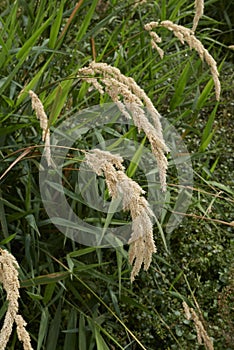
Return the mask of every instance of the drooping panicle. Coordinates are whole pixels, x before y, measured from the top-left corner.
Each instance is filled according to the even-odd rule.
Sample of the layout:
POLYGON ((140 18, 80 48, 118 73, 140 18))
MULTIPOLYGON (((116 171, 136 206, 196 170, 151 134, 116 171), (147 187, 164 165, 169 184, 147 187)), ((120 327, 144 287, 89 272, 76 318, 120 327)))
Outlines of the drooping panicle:
MULTIPOLYGON (((189 45, 190 49, 196 50, 202 60, 206 62, 210 68, 211 74, 214 82, 216 98, 217 102, 220 98, 221 86, 219 78, 219 73, 217 67, 217 63, 208 51, 203 45, 200 40, 196 38, 194 34, 194 30, 192 30, 181 25, 176 24, 168 20, 166 20, 159 23, 157 22, 151 22, 145 25, 145 29, 149 32, 153 41, 154 41, 154 36, 151 35, 153 29, 159 27, 163 27, 173 32, 174 35, 179 39, 182 44, 185 44, 185 42, 189 45)), ((159 41, 155 41, 154 44, 158 51, 158 43, 159 41)))
POLYGON ((92 62, 90 65, 79 70, 79 74, 81 78, 91 84, 102 94, 106 92, 116 104, 125 117, 129 118, 132 117, 134 124, 138 127, 138 131, 144 131, 151 145, 152 151, 157 161, 161 185, 163 191, 166 191, 166 181, 167 159, 165 155, 169 150, 165 143, 162 132, 162 128, 160 118, 161 116, 154 106, 152 102, 146 94, 136 83, 133 78, 121 74, 120 70, 105 63, 100 63, 92 62), (147 117, 148 112, 153 122, 152 124, 147 117))
POLYGON ((104 174, 106 183, 110 194, 112 198, 118 198, 122 199, 123 207, 123 211, 130 211, 132 219, 132 231, 131 236, 128 242, 130 246, 129 251, 129 260, 133 268, 131 274, 131 282, 133 282, 141 267, 143 265, 145 271, 149 268, 152 258, 152 254, 156 252, 156 249, 153 236, 153 225, 151 220, 154 215, 150 208, 149 204, 143 195, 145 192, 139 185, 125 174, 123 165, 122 164, 123 160, 120 156, 111 154, 110 152, 94 149, 87 153, 85 159, 87 163, 97 175, 104 174))
POLYGON ((0 350, 4 350, 6 347, 12 332, 14 321, 16 324, 16 328, 19 340, 23 343, 24 350, 32 350, 30 337, 26 329, 25 330, 26 323, 21 315, 18 314, 19 305, 18 300, 20 296, 19 291, 20 285, 18 277, 18 272, 19 266, 14 256, 7 251, 0 248, 0 283, 2 283, 7 295, 8 304, 8 308, 5 317, 0 334, 0 350))
POLYGON ((45 155, 47 162, 47 163, 50 167, 52 164, 51 154, 50 145, 50 131, 48 125, 48 119, 46 114, 42 103, 38 96, 31 89, 29 92, 32 102, 32 108, 35 110, 37 118, 40 120, 40 126, 42 130, 42 139, 45 143, 45 155))

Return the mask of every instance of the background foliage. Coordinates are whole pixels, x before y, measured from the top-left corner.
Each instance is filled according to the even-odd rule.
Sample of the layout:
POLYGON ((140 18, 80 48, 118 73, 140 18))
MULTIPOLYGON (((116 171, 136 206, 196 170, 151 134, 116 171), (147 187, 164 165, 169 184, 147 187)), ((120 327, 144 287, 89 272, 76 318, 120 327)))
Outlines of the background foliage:
MULTIPOLYGON (((161 46, 167 53, 162 61, 151 48, 149 34, 142 28, 148 21, 169 19, 191 28, 194 11, 193 3, 185 0, 135 2, 131 1, 53 1, 0 1, 0 148, 1 188, 0 192, 1 246, 12 251, 20 265, 21 294, 20 309, 27 322, 34 349, 90 349, 203 349, 197 343, 194 326, 185 317, 181 304, 184 299, 194 308, 198 302, 209 335, 213 338, 215 349, 233 349, 234 272, 233 257, 234 250, 233 229, 234 208, 233 157, 233 54, 227 46, 233 44, 233 14, 230 8, 232 2, 211 0, 206 2, 205 11, 197 30, 197 36, 218 62, 222 87, 221 103, 216 103, 209 70, 196 53, 183 46, 166 30, 158 30, 163 38, 161 46), (109 101, 107 97, 102 97, 76 76, 77 70, 95 58, 117 67, 125 74, 134 78, 146 92, 162 115, 175 125, 191 153, 194 171, 194 193, 188 213, 179 227, 165 237, 170 252, 166 251, 157 227, 154 232, 158 250, 148 273, 142 272, 132 286, 129 281, 130 271, 127 258, 128 247, 105 249, 82 246, 66 238, 50 222, 43 207, 38 184, 38 169, 43 148, 39 123, 32 111, 27 91, 32 88, 40 97, 50 118, 52 130, 70 115, 89 106, 109 101)), ((160 228, 164 229, 177 192, 175 171, 169 168, 168 187, 170 196, 167 208, 160 220, 160 228)), ((97 139, 108 137, 117 130, 110 124, 106 130, 89 132, 76 147, 90 149, 97 139)), ((80 164, 72 160, 72 152, 67 160, 65 177, 72 194, 76 187, 76 171, 80 164)), ((96 213, 83 205, 80 214, 91 222, 97 221, 96 213)), ((0 318, 2 323, 7 306, 4 291, 1 290, 0 318)), ((20 344, 14 331, 8 349, 20 349, 20 344)), ((76 208, 78 200, 68 195, 71 204, 76 208)), ((136 130, 132 130, 126 137, 136 137, 136 130)), ((132 177, 140 182, 137 173, 132 177)))

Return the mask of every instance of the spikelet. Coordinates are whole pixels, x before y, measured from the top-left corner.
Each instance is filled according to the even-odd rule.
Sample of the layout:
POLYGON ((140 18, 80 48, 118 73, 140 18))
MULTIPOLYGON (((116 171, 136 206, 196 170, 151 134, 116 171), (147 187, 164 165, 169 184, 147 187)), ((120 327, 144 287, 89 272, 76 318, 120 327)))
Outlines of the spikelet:
MULTIPOLYGON (((167 20, 160 23, 156 22, 151 22, 145 25, 145 29, 150 32, 152 39, 151 31, 155 28, 160 27, 164 27, 173 32, 175 36, 179 39, 182 44, 185 44, 185 42, 189 45, 190 49, 193 49, 197 51, 201 59, 206 61, 210 68, 211 73, 213 78, 215 88, 216 98, 217 102, 220 98, 221 87, 219 79, 219 73, 217 68, 217 64, 213 57, 209 53, 207 49, 203 45, 196 37, 193 30, 176 24, 171 21, 167 20)), ((155 44, 157 45, 158 40, 155 44)))
POLYGON ((0 334, 0 350, 4 350, 9 340, 14 322, 16 323, 16 328, 19 340, 23 343, 24 350, 32 350, 31 344, 30 337, 28 333, 25 328, 26 324, 22 316, 18 314, 18 310, 19 306, 18 301, 19 296, 20 298, 19 291, 20 286, 18 278, 18 269, 19 267, 17 262, 13 255, 6 251, 0 248, 0 280, 7 294, 8 308, 0 334))
POLYGON ((158 46, 159 45, 157 44, 162 42, 162 39, 158 36, 159 35, 151 30, 159 25, 159 23, 157 22, 149 22, 151 23, 147 23, 144 27, 145 30, 148 31, 152 39, 151 40, 151 45, 153 49, 156 49, 159 54, 160 58, 163 59, 164 55, 164 51, 158 46))
POLYGON ((195 0, 195 4, 194 2, 195 8, 195 15, 194 15, 192 31, 195 32, 199 21, 202 16, 204 12, 204 0, 195 0))
POLYGON ((132 117, 134 123, 138 128, 139 133, 142 129, 148 138, 151 145, 152 151, 158 163, 159 173, 162 190, 166 191, 166 180, 167 160, 164 153, 167 153, 169 150, 164 141, 162 133, 162 128, 160 120, 160 115, 153 105, 152 102, 142 89, 141 89, 131 77, 127 77, 122 74, 119 69, 110 66, 104 63, 91 62, 90 65, 79 70, 79 73, 82 77, 82 79, 90 83, 102 94, 106 92, 116 104, 125 117, 129 118, 132 117), (153 124, 147 119, 144 107, 145 106, 153 121, 153 124))
POLYGON ((204 342, 205 348, 209 350, 214 350, 213 344, 212 341, 208 335, 201 321, 196 313, 193 308, 189 308, 189 307, 185 301, 183 301, 182 304, 184 308, 186 318, 189 320, 192 319, 195 325, 196 330, 197 334, 197 339, 199 344, 201 345, 202 343, 203 340, 204 342))
POLYGON ((135 8, 148 2, 146 1, 148 0, 134 0, 133 7, 135 8))
POLYGON ((128 243, 130 244, 129 255, 129 260, 133 268, 131 274, 131 281, 132 283, 139 272, 142 265, 144 265, 144 270, 148 270, 152 259, 152 255, 156 250, 153 237, 153 227, 151 219, 154 215, 150 208, 146 199, 142 196, 145 192, 136 182, 129 178, 124 172, 124 168, 122 165, 123 160, 121 156, 114 155, 106 151, 102 151, 98 149, 95 149, 88 153, 87 152, 85 160, 97 175, 104 173, 107 186, 110 194, 112 198, 121 198, 123 203, 123 211, 130 211, 132 219, 132 233, 128 243))
POLYGON ((51 152, 50 149, 50 131, 48 127, 48 119, 46 114, 42 103, 38 96, 31 90, 29 92, 32 102, 32 109, 34 109, 36 113, 36 115, 40 122, 40 126, 42 130, 42 139, 45 143, 45 155, 47 162, 48 166, 52 166, 51 152))
POLYGON ((152 48, 157 50, 158 53, 161 59, 163 59, 164 55, 164 51, 157 45, 157 43, 161 43, 162 40, 161 39, 155 32, 151 31, 150 33, 151 39, 152 37, 151 44, 152 48))

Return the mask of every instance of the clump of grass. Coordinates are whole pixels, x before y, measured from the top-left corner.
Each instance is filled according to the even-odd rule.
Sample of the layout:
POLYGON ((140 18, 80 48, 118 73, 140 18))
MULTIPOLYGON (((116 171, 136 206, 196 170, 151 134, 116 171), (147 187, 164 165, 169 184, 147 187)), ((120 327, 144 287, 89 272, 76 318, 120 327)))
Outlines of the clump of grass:
MULTIPOLYGON (((180 279, 185 269, 178 274, 177 268, 170 266, 168 256, 163 256, 158 245, 159 256, 153 254, 156 250, 153 238, 152 215, 141 187, 125 175, 121 158, 105 153, 101 167, 99 150, 87 154, 95 164, 95 168, 104 173, 110 194, 120 196, 124 194, 125 208, 133 216, 132 236, 129 241, 129 258, 132 265, 131 280, 132 282, 142 266, 147 269, 153 256, 153 275, 141 273, 141 287, 136 281, 131 290, 124 265, 127 254, 123 247, 116 250, 117 268, 113 251, 103 252, 100 248, 90 247, 82 249, 74 242, 64 241, 64 237, 49 224, 44 212, 36 179, 39 164, 37 152, 24 151, 25 144, 35 144, 34 139, 41 132, 32 118, 27 116, 27 103, 22 103, 28 91, 32 100, 32 106, 40 120, 47 156, 47 163, 51 165, 48 121, 41 102, 31 89, 37 91, 45 105, 56 109, 56 121, 72 112, 64 103, 69 93, 69 104, 78 109, 89 104, 84 83, 77 92, 70 74, 79 63, 79 77, 91 84, 102 94, 107 93, 127 118, 133 118, 135 125, 147 134, 161 170, 161 188, 166 189, 167 163, 164 155, 168 150, 162 137, 160 116, 147 95, 157 98, 158 105, 166 110, 168 105, 160 103, 165 99, 170 100, 170 88, 177 77, 170 68, 170 57, 164 57, 163 61, 156 64, 145 42, 145 33, 142 29, 143 23, 148 23, 153 12, 142 10, 139 6, 136 12, 132 11, 141 1, 134 4, 100 1, 98 6, 96 0, 91 3, 78 1, 73 10, 67 2, 54 3, 38 2, 35 11, 31 13, 34 3, 16 2, 10 6, 0 26, 4 28, 1 57, 1 106, 3 127, 0 131, 1 156, 8 169, 0 178, 5 181, 3 194, 1 198, 1 217, 5 216, 8 226, 2 220, 2 229, 5 239, 0 243, 20 247, 19 253, 25 271, 25 278, 20 284, 34 292, 26 296, 28 303, 24 310, 32 323, 32 333, 38 349, 46 348, 50 349, 103 348, 139 346, 145 348, 134 334, 139 334, 146 348, 167 347, 184 349, 192 346, 185 334, 173 335, 182 298, 187 292, 180 279), (14 98, 26 83, 26 89, 15 104, 14 98), (96 50, 91 59, 88 37, 96 50), (111 63, 93 63, 86 65, 94 58, 111 63), (149 122, 143 108, 148 110, 154 123, 149 122), (15 163, 15 151, 20 152, 22 147, 23 151, 15 163), (135 82, 141 79, 146 93, 135 82), (97 23, 94 17, 100 14, 103 20, 97 23), (112 323, 112 315, 120 315, 123 322, 117 316, 112 323), (79 27, 79 33, 76 32, 75 16, 79 27), (16 185, 12 187, 12 180, 17 177, 16 185), (38 315, 42 315, 38 331, 38 315), (165 308, 166 304, 173 305, 170 310, 165 308), (102 263, 106 253, 108 262, 102 263), (173 292, 175 284, 180 292, 173 292), (105 300, 112 304, 108 309, 105 300), (125 70, 130 77, 121 74, 125 70), (163 318, 159 315, 162 306, 163 318), (82 15, 76 17, 80 10, 82 15), (45 22, 42 14, 46 14, 45 22), (24 122, 19 126, 19 120, 24 122), (16 233, 9 237, 12 231, 16 233), (61 299, 63 304, 61 313, 61 299)), ((166 2, 162 2, 163 17, 172 20, 161 22, 183 43, 188 43, 210 66, 215 84, 217 98, 220 93, 217 69, 208 53, 199 47, 193 36, 203 12, 203 2, 196 0, 192 29, 184 32, 180 26, 173 24, 178 20, 187 16, 192 4, 188 4, 188 11, 181 11, 185 1, 178 3, 173 0, 168 8, 166 2)), ((184 265, 191 276, 194 272, 191 265, 206 266, 208 259, 204 253, 203 234, 201 224, 207 213, 203 200, 198 199, 194 207, 203 211, 198 226, 193 215, 196 238, 188 240, 183 227, 174 235, 179 237, 179 243, 171 244, 171 254, 178 250, 179 262, 184 265), (199 253, 195 249, 201 243, 202 247, 199 253), (197 264, 196 259, 203 259, 201 264, 197 264)), ((198 134, 196 129, 193 134, 192 123, 186 116, 191 115, 193 108, 188 100, 187 79, 177 86, 187 103, 179 104, 178 115, 173 119, 179 118, 193 136, 198 134), (180 113, 184 107, 187 114, 180 113)), ((205 340, 210 347, 202 318, 189 308, 188 318, 192 320, 197 328, 198 343, 205 340)), ((196 289, 201 273, 197 270, 198 278, 192 278, 196 290, 204 304, 208 299, 203 285, 196 289)), ((152 44, 163 58, 164 51, 158 46, 162 40, 151 28, 149 32, 152 38, 152 44)), ((229 260, 224 262, 213 253, 212 270, 221 271, 229 260)), ((20 341, 24 338, 25 325, 20 315, 16 314, 16 322, 20 341)), ((213 220, 212 231, 219 234, 209 244, 220 242, 220 220, 213 220)), ((96 222, 91 211, 82 204, 78 209, 88 220, 96 222)), ((71 196, 74 207, 80 203, 75 191, 67 191, 71 196)), ((180 68, 180 52, 173 52, 174 62, 180 68)), ((231 288, 226 288, 221 298, 228 300, 231 288)), ((229 318, 227 301, 223 309, 223 317, 229 318)), ((210 92, 209 84, 203 97, 204 105, 210 92)), ((209 240, 211 229, 208 223, 204 230, 209 240)), ((88 149, 92 146, 85 138, 80 141, 88 149)), ((163 227, 167 208, 163 208, 164 213, 159 224, 163 227)), ((173 203, 169 185, 167 200, 169 204, 173 203)), ((8 266, 7 260, 1 259, 2 270, 8 266)), ((199 76, 199 59, 193 73, 199 76)), ((203 193, 196 182, 198 196, 203 193)), ((213 174, 217 161, 208 176, 213 174)), ((184 72, 190 76, 190 70, 186 68, 184 72)), ((209 186, 205 179, 201 186, 209 186)), ((220 188, 224 191, 224 184, 220 183, 220 188)), ((218 286, 219 280, 215 276, 215 282, 218 286)), ((186 67, 192 66, 188 60, 186 67)), ((213 287, 210 295, 215 295, 213 287)))

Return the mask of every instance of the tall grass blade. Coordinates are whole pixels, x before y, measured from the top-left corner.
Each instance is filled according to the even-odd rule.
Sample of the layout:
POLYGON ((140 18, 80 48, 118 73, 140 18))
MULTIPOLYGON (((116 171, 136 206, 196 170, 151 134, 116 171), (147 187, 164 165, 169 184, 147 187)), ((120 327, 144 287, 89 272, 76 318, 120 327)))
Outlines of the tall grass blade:
POLYGON ((28 95, 29 90, 35 90, 37 84, 41 78, 43 74, 49 65, 53 57, 53 55, 51 55, 43 66, 36 74, 33 78, 23 89, 18 97, 16 104, 16 106, 19 106, 28 95))
POLYGON ((218 104, 217 102, 213 110, 210 115, 203 132, 201 140, 201 144, 199 148, 200 153, 201 152, 204 152, 210 143, 215 131, 216 130, 212 130, 213 123, 215 118, 218 106, 218 104))
POLYGON ((22 61, 22 63, 32 49, 34 45, 40 36, 49 25, 51 22, 53 18, 53 16, 50 16, 43 25, 39 28, 37 30, 25 43, 16 55, 16 57, 17 59, 22 61))
POLYGON ((195 100, 194 110, 198 111, 202 109, 206 103, 209 97, 211 91, 213 87, 213 79, 210 79, 202 91, 197 100, 195 100))
MULTIPOLYGON (((85 318, 83 314, 81 312, 79 319, 79 350, 85 350, 87 349, 86 342, 86 335, 85 322, 85 318)), ((67 348, 66 350, 68 350, 67 348)))
POLYGON ((53 49, 56 47, 56 43, 58 39, 58 35, 62 20, 63 16, 65 0, 62 0, 57 11, 56 16, 51 27, 50 32, 50 36, 48 46, 53 49))
POLYGON ((38 350, 39 350, 43 349, 42 345, 46 338, 48 331, 49 317, 49 313, 48 308, 43 308, 41 313, 41 317, 39 330, 38 334, 37 349, 38 350))
POLYGON ((139 168, 139 163, 143 155, 144 149, 144 145, 146 141, 147 137, 145 136, 138 147, 133 157, 132 158, 127 170, 126 173, 128 177, 132 178, 137 170, 138 166, 139 168))
POLYGON ((69 79, 65 81, 64 81, 58 85, 53 94, 54 100, 48 122, 49 127, 55 124, 58 117, 63 108, 69 92, 71 86, 73 81, 71 80, 73 79, 69 79))
MULTIPOLYGON (((69 317, 65 339, 63 350, 76 350, 77 348, 77 319, 78 315, 77 310, 73 309, 72 309, 70 314, 69 317)), ((86 349, 86 345, 84 342, 83 347, 84 345, 84 349, 86 349)))
POLYGON ((86 32, 91 20, 95 10, 96 6, 98 2, 98 0, 95 0, 91 2, 91 6, 89 8, 88 12, 87 12, 85 17, 79 29, 78 33, 76 37, 76 40, 79 42, 84 36, 84 35, 86 32))
POLYGON ((59 301, 59 303, 55 313, 55 315, 52 321, 51 322, 47 339, 46 348, 52 350, 56 350, 58 346, 58 339, 61 326, 61 317, 62 319, 61 310, 61 301, 59 301))
POLYGON ((186 95, 186 93, 184 92, 186 85, 187 87, 187 83, 190 73, 190 62, 187 62, 175 86, 175 92, 170 102, 170 108, 172 112, 177 106, 178 106, 182 103, 186 95))
POLYGON ((95 337, 97 348, 97 350, 109 350, 109 349, 106 343, 100 333, 99 327, 94 322, 95 337))

